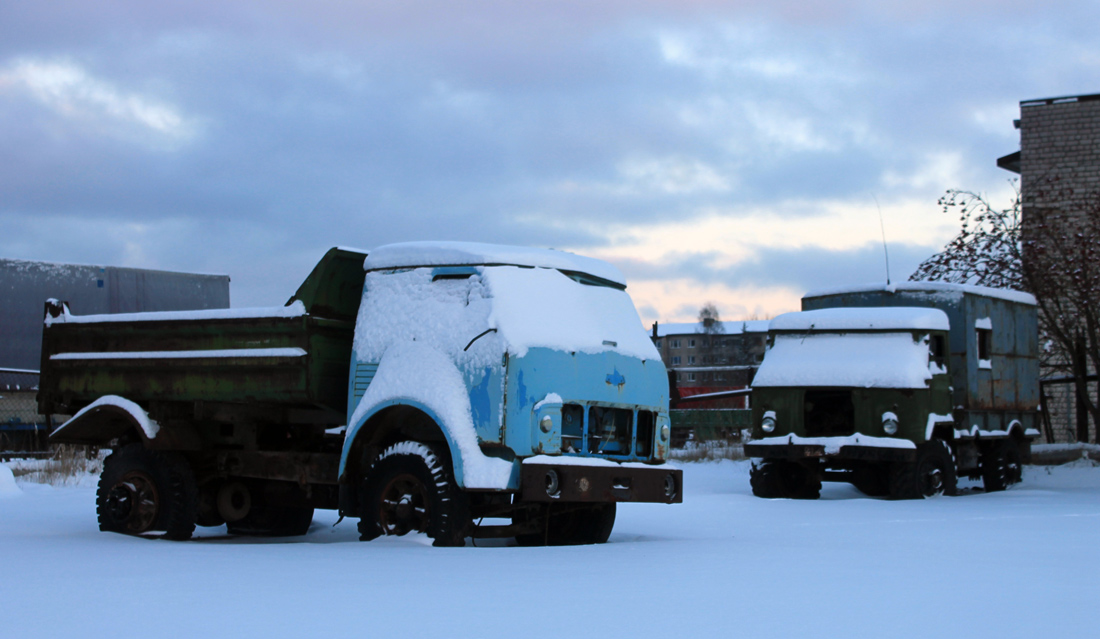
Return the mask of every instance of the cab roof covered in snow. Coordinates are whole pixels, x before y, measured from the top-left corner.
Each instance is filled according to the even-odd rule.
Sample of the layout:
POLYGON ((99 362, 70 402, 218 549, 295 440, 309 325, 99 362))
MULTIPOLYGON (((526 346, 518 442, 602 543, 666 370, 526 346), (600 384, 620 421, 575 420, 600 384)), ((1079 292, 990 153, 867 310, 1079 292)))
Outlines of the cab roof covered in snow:
POLYGON ((949 330, 950 326, 947 315, 941 310, 929 308, 903 307, 884 307, 880 308, 860 307, 834 308, 783 314, 771 320, 770 329, 777 331, 901 330, 949 330))
POLYGON ((604 261, 555 250, 466 242, 411 242, 386 245, 372 250, 363 265, 366 271, 401 268, 455 266, 479 266, 502 265, 556 269, 568 273, 585 274, 621 287, 626 287, 625 278, 617 268, 604 261))
POLYGON ((880 283, 831 288, 811 291, 804 295, 804 299, 852 293, 874 292, 881 291, 892 293, 903 291, 917 291, 939 293, 960 296, 965 293, 1033 305, 1037 304, 1036 299, 1029 293, 1008 289, 1003 289, 944 282, 907 282, 885 285, 880 283))

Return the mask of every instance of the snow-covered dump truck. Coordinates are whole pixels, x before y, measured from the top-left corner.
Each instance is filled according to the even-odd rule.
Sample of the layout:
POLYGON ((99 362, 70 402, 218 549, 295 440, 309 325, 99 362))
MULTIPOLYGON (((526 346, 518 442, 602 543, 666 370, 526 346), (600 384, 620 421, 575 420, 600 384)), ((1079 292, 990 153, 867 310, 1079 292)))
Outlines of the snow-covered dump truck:
POLYGON ((1021 466, 1030 456, 1030 443, 1038 434, 1039 378, 1036 305, 1033 296, 1013 291, 943 283, 913 283, 810 293, 802 299, 803 312, 780 315, 771 321, 767 351, 753 383, 753 441, 745 446, 746 455, 755 458, 751 479, 753 493, 762 497, 818 498, 822 480, 849 482, 868 495, 910 499, 955 492, 958 475, 982 479, 987 491, 1001 490, 1020 480, 1021 466))
POLYGON ((315 508, 335 509, 358 520, 362 540, 420 530, 440 545, 461 545, 466 537, 515 537, 521 545, 599 543, 609 538, 618 502, 682 502, 682 472, 663 463, 669 447, 668 386, 665 366, 642 327, 619 271, 605 262, 560 252, 463 243, 413 243, 384 246, 369 253, 340 248, 329 251, 284 308, 78 316, 61 303, 47 303, 39 403, 42 413, 73 415, 51 435, 54 442, 110 446, 96 496, 100 529, 135 534, 162 530, 167 538, 188 539, 196 526, 227 525, 229 532, 295 536, 307 532, 315 508))

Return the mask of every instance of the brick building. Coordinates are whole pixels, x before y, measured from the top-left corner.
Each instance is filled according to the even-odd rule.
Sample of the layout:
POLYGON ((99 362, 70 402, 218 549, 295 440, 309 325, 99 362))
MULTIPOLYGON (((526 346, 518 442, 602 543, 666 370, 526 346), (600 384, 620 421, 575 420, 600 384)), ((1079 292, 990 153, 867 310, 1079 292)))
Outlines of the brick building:
MULTIPOLYGON (((1037 216, 1042 213, 1047 220, 1056 220, 1071 224, 1096 210, 1096 201, 1100 194, 1100 94, 1084 95, 1021 101, 1019 118, 1014 124, 1020 132, 1020 150, 996 160, 998 166, 1020 175, 1021 216, 1022 238, 1025 243, 1036 234, 1035 226, 1037 216)), ((1072 385, 1049 381, 1044 384, 1044 405, 1049 415, 1054 438, 1059 441, 1071 441, 1082 436, 1076 425, 1083 424, 1087 433, 1087 414, 1076 400, 1072 385)))
MULTIPOLYGON (((747 320, 709 323, 653 323, 651 336, 667 368, 675 374, 675 381, 681 396, 685 396, 743 388, 750 385, 756 370, 764 355, 769 320, 747 320)), ((693 407, 746 407, 743 397, 693 404, 693 407)))

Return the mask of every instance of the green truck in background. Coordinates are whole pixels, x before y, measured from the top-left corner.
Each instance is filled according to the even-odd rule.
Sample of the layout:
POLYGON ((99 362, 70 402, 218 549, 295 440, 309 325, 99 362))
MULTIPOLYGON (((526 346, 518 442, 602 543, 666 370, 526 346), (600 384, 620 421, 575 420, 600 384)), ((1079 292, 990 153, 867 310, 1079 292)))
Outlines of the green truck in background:
POLYGON ((780 315, 771 321, 766 355, 753 383, 753 441, 745 446, 746 455, 755 459, 750 481, 755 495, 762 497, 818 498, 822 481, 850 482, 866 494, 904 499, 955 493, 958 475, 982 479, 987 491, 1001 490, 1020 480, 1021 466, 1030 456, 1030 442, 1038 436, 1039 380, 1037 313, 1034 298, 1026 293, 944 283, 911 282, 892 286, 877 286, 810 293, 802 299, 803 312, 780 315))

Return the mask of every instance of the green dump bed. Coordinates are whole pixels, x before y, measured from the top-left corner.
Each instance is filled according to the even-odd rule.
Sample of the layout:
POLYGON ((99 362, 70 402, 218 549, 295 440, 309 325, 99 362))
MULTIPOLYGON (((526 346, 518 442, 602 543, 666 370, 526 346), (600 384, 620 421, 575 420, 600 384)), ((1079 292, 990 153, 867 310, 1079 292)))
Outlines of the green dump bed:
POLYGON ((157 403, 203 402, 320 409, 342 417, 347 405, 347 385, 355 318, 363 280, 363 253, 346 249, 331 249, 285 307, 87 316, 72 315, 62 303, 48 304, 43 343, 39 404, 42 414, 72 414, 104 395, 117 395, 147 407, 157 403))

